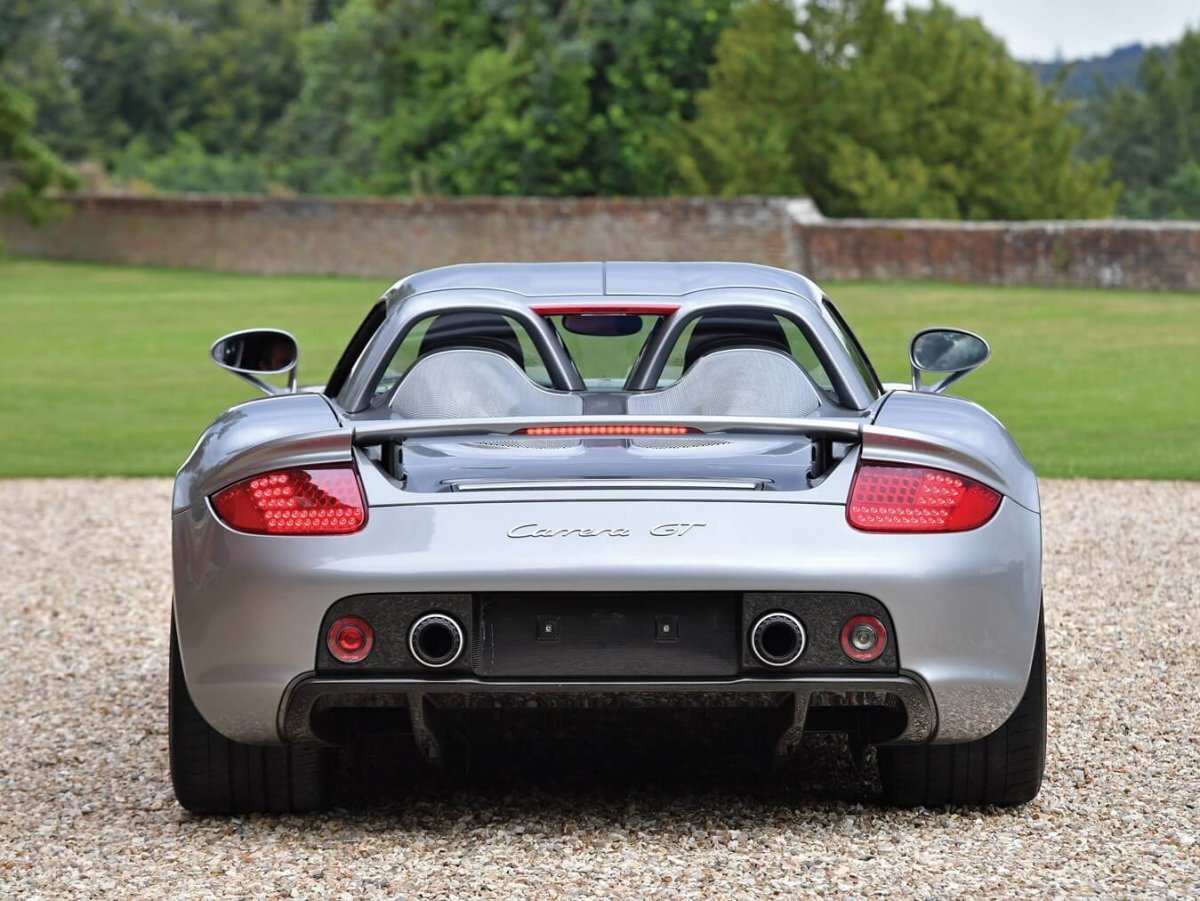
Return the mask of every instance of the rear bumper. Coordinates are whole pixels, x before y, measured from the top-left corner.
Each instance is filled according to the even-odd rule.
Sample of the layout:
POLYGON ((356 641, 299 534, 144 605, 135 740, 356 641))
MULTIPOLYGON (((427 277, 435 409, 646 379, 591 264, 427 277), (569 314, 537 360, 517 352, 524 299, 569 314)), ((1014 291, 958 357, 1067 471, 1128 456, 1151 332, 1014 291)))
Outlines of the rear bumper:
MULTIPOLYGON (((344 679, 313 681, 322 621, 334 601, 353 594, 409 592, 543 592, 620 591, 856 592, 879 599, 893 618, 901 675, 927 696, 929 734, 934 741, 961 742, 989 734, 1010 715, 1024 691, 1032 657, 1040 607, 1040 517, 1007 499, 991 522, 974 532, 943 535, 877 535, 850 529, 842 505, 729 500, 672 500, 660 494, 651 499, 439 503, 371 508, 366 529, 347 536, 259 536, 234 533, 215 519, 205 503, 174 516, 175 618, 187 685, 199 710, 215 729, 237 741, 268 744, 295 738, 292 709, 318 688, 326 695, 346 691, 344 679), (576 530, 557 537, 523 537, 534 522, 552 531, 576 530), (692 529, 663 528, 695 523, 692 529)), ((726 693, 757 692, 762 681, 784 694, 810 693, 807 678, 710 681, 663 681, 644 686, 655 692, 707 690, 726 693)), ((505 692, 530 690, 525 683, 493 680, 454 681, 377 679, 381 693, 403 695, 412 691, 505 692)), ((566 692, 598 690, 594 683, 544 683, 566 692)), ((612 683, 606 691, 628 691, 628 683, 612 683)))

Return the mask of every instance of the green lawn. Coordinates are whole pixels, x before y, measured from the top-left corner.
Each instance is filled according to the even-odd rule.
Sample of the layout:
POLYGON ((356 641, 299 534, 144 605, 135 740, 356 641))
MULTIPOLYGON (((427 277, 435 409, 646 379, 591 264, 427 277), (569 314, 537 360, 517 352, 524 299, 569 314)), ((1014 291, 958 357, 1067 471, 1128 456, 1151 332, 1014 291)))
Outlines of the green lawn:
MULTIPOLYGON (((302 344, 301 381, 323 382, 344 342, 387 282, 338 278, 252 277, 173 270, 0 260, 0 319, 5 335, 0 361, 0 475, 169 474, 179 465, 204 425, 222 409, 254 392, 206 360, 212 338, 238 328, 271 325, 291 330, 302 344)), ((905 380, 907 337, 921 325, 956 325, 978 331, 991 341, 995 357, 986 367, 957 385, 955 391, 984 404, 1006 423, 1041 474, 1051 476, 1200 478, 1200 295, 997 288, 932 284, 858 284, 826 286, 859 334, 885 380, 905 380)))

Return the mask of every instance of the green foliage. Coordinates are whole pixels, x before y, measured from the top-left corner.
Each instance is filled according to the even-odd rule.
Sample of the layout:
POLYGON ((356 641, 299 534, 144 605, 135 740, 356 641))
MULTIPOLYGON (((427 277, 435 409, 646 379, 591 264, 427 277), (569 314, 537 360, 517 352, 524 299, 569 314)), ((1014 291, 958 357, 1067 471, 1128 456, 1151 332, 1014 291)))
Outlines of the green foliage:
POLYGON ((122 0, 22 0, 26 10, 19 18, 25 37, 10 47, 0 72, 38 103, 38 129, 52 148, 70 158, 90 157, 107 162, 125 145, 137 139, 155 151, 168 151, 180 131, 193 135, 209 153, 260 151, 266 131, 294 96, 300 78, 295 45, 308 20, 304 0, 143 0, 133 3, 122 0))
POLYGON ((1136 85, 1104 92, 1094 110, 1087 148, 1092 155, 1110 158, 1113 174, 1124 186, 1120 210, 1124 214, 1147 218, 1200 218, 1200 31, 1189 31, 1169 53, 1151 52, 1144 57, 1136 85))
POLYGON ((482 4, 468 0, 350 0, 331 23, 313 29, 303 40, 303 87, 276 134, 276 155, 301 160, 289 169, 288 180, 302 190, 324 192, 334 188, 421 194, 660 194, 693 186, 678 171, 687 150, 683 124, 692 114, 695 91, 704 84, 712 49, 727 18, 730 0, 524 0, 482 4))
POLYGON ((73 173, 40 141, 33 137, 31 131, 34 119, 34 106, 31 100, 0 80, 0 203, 5 209, 23 214, 36 221, 44 219, 53 209, 52 201, 46 198, 45 193, 49 187, 71 187, 75 181, 73 173))
POLYGON ((1104 184, 1104 167, 1075 160, 1076 129, 1068 122, 1069 109, 1038 85, 1034 76, 974 19, 961 18, 941 3, 892 15, 884 0, 813 0, 799 16, 786 0, 749 0, 720 40, 710 86, 699 98, 701 113, 692 128, 702 152, 697 165, 718 193, 810 193, 825 213, 841 216, 896 216, 1015 219, 1101 216, 1111 211, 1115 192, 1104 184))
MULTIPOLYGON (((903 9, 881 0, 330 0, 8 0, 0 5, 0 73, 5 121, 42 141, 22 144, 33 197, 55 156, 101 161, 119 180, 148 182, 157 190, 262 192, 274 184, 315 194, 518 195, 811 194, 828 215, 968 218, 1090 217, 1111 214, 1118 188, 1108 180, 1108 163, 1124 187, 1120 212, 1142 216, 1196 216, 1200 137, 1200 36, 1189 34, 1173 51, 1146 53, 1136 86, 1115 87, 1074 109, 1054 95, 1080 73, 1065 70, 1046 88, 974 19, 961 17, 942 3, 903 9), (1081 154, 1078 125, 1089 135, 1081 154)), ((1126 67, 1137 54, 1118 54, 1126 67)))
POLYGON ((265 167, 259 157, 207 152, 197 138, 181 131, 175 136, 173 144, 164 152, 155 152, 146 138, 138 137, 114 156, 111 166, 114 177, 125 182, 144 182, 161 191, 176 192, 264 193, 271 182, 265 167))
MULTIPOLYGON (((73 186, 76 178, 48 146, 35 136, 36 103, 8 79, 0 67, 0 207, 27 216, 35 221, 43 220, 53 209, 53 203, 44 195, 49 188, 73 186)), ((9 0, 8 4, 0 8, 0 65, 28 34, 29 26, 37 17, 38 7, 34 0, 9 0)))

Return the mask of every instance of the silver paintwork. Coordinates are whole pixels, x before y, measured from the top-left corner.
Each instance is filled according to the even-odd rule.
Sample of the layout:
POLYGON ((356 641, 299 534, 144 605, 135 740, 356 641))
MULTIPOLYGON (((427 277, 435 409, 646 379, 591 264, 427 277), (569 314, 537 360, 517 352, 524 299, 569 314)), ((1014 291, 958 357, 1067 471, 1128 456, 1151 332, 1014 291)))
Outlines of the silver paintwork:
POLYGON ((726 500, 677 499, 669 492, 622 492, 628 499, 598 499, 592 491, 585 500, 531 500, 372 507, 366 529, 353 535, 275 537, 235 533, 217 521, 205 503, 174 516, 176 616, 185 671, 195 703, 213 726, 239 741, 276 741, 275 718, 287 684, 313 668, 321 620, 332 601, 351 594, 377 592, 654 590, 857 591, 877 597, 892 615, 902 668, 928 682, 939 712, 939 739, 962 740, 988 733, 1015 708, 1030 670, 1040 595, 1040 517, 1008 499, 989 523, 976 532, 893 536, 858 532, 847 525, 844 506, 830 503, 760 503, 730 491, 726 500), (534 521, 552 529, 588 526, 629 532, 620 537, 514 541, 506 537, 511 528, 534 521), (649 532, 665 523, 706 522, 679 538, 649 537, 649 532))
MULTIPOLYGON (((820 313, 821 290, 800 275, 740 264, 579 264, 453 266, 404 279, 385 294, 390 311, 336 398, 303 393, 259 399, 228 410, 206 430, 177 476, 173 499, 174 611, 187 683, 200 712, 222 733, 241 741, 273 744, 289 733, 282 724, 288 691, 309 684, 322 617, 334 599, 364 592, 657 590, 850 591, 876 596, 892 615, 903 680, 931 696, 923 737, 953 743, 987 735, 1013 711, 1027 681, 1040 609, 1042 540, 1036 477, 1002 425, 976 404, 942 395, 896 391, 877 397, 820 313), (560 391, 583 388, 530 299, 613 298, 678 302, 658 346, 646 350, 633 382, 650 384, 682 322, 701 310, 733 304, 769 309, 803 322, 835 378, 837 397, 811 418, 587 416, 398 421, 368 404, 375 381, 405 329, 426 314, 469 306, 505 312, 528 326, 560 391), (370 507, 366 528, 352 535, 283 537, 235 533, 216 518, 207 499, 222 487, 270 468, 354 460, 370 507), (936 535, 886 535, 858 532, 846 522, 845 503, 859 458, 942 467, 981 480, 1006 496, 993 520, 976 531, 936 535), (564 423, 597 425, 682 424, 729 441, 711 451, 635 447, 590 453, 601 441, 534 452, 477 446, 481 437, 564 423), (623 478, 749 479, 761 481, 760 491, 714 491, 710 487, 570 486, 551 491, 525 483, 506 490, 453 491, 450 484, 483 477, 516 484, 537 476, 577 481, 601 457, 623 478), (811 487, 783 474, 821 437, 834 440, 840 460, 811 487), (429 477, 406 486, 371 462, 389 441, 402 441, 429 477), (510 530, 528 523, 567 535, 551 540, 512 540, 510 530), (687 530, 661 531, 677 524, 704 524, 687 530)), ((816 680, 833 692, 855 680, 816 680)), ((486 683, 471 690, 509 690, 514 684, 486 683)), ((407 679, 404 690, 429 686, 433 683, 407 679)))

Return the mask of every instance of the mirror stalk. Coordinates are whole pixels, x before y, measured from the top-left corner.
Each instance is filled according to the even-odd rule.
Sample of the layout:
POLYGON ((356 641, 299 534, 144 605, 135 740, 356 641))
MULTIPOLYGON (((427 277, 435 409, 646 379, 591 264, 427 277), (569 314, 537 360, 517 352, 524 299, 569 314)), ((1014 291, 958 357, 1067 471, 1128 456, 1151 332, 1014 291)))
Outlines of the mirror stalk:
POLYGON ((269 383, 252 374, 230 370, 235 375, 252 385, 268 396, 274 396, 295 393, 297 389, 297 383, 295 369, 289 374, 286 387, 280 387, 269 383))

